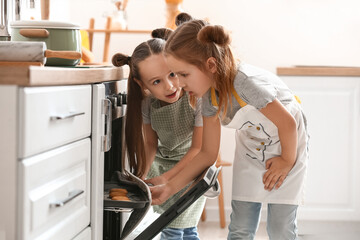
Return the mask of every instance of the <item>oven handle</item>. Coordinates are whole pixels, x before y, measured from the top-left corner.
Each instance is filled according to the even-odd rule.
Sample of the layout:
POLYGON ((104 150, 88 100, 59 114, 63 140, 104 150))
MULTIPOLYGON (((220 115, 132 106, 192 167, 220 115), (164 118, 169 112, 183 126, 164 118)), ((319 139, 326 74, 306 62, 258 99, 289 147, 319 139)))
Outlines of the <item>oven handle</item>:
POLYGON ((112 123, 112 102, 108 99, 104 99, 103 102, 103 107, 102 112, 105 116, 106 120, 106 126, 105 124, 106 130, 106 132, 104 136, 102 136, 102 151, 105 152, 109 151, 111 147, 111 141, 112 123))
POLYGON ((75 190, 70 192, 68 197, 65 199, 60 201, 56 201, 49 204, 50 208, 56 208, 64 206, 66 204, 77 197, 83 193, 84 193, 84 190, 75 190))

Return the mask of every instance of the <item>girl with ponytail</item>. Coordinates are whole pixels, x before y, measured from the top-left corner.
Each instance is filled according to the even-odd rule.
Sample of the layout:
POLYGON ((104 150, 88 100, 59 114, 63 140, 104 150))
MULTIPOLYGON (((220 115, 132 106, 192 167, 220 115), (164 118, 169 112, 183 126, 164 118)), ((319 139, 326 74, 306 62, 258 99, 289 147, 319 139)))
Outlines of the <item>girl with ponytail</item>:
MULTIPOLYGON (((170 71, 163 55, 165 41, 172 31, 168 29, 156 29, 151 33, 154 38, 142 43, 135 48, 131 57, 120 53, 114 55, 112 61, 114 66, 129 65, 127 110, 125 128, 125 135, 130 171, 147 182, 154 185, 163 184, 168 181, 192 161, 193 157, 199 152, 202 138, 202 118, 200 110, 200 101, 189 96, 179 85, 179 81, 176 75, 170 71)), ((161 234, 161 239, 198 239, 197 227, 205 202, 205 196, 198 199, 195 203, 164 229, 161 234)), ((180 197, 187 188, 185 187, 175 194, 164 203, 154 207, 155 212, 162 214, 180 197)))
POLYGON ((177 18, 179 26, 170 36, 165 46, 166 61, 171 70, 179 77, 180 86, 191 95, 202 99, 203 131, 203 139, 200 152, 195 156, 192 165, 185 168, 165 184, 151 187, 153 203, 161 203, 184 186, 216 161, 220 144, 220 126, 236 129, 236 147, 233 168, 232 211, 228 239, 254 239, 258 225, 262 203, 268 203, 267 229, 270 239, 284 240, 297 239, 296 212, 303 199, 305 174, 308 156, 308 136, 306 119, 298 100, 287 86, 274 74, 247 64, 236 62, 231 50, 229 33, 221 26, 211 25, 205 21, 193 19, 185 13, 181 13, 177 18))

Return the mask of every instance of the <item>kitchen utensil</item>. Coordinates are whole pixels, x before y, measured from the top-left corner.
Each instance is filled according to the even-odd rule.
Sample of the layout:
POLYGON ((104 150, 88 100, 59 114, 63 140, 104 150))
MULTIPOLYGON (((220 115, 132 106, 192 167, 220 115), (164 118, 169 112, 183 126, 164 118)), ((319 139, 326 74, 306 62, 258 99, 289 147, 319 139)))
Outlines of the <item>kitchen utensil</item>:
POLYGON ((74 51, 57 51, 47 50, 45 42, 22 42, 8 41, 6 42, 0 42, 0 61, 14 61, 27 62, 25 61, 32 62, 41 62, 44 64, 47 62, 46 58, 58 58, 76 60, 81 58, 81 53, 74 51))
POLYGON ((41 19, 44 20, 48 20, 49 18, 50 2, 50 0, 41 0, 41 19))
POLYGON ((7 0, 1 0, 1 4, 0 6, 1 10, 0 15, 0 41, 10 41, 10 36, 7 28, 8 26, 7 4, 7 0))
MULTIPOLYGON (((43 20, 38 21, 15 21, 10 23, 11 29, 12 41, 26 41, 45 42, 48 49, 56 51, 72 51, 81 52, 81 45, 80 26, 72 23, 64 22, 59 22, 43 20)), ((80 59, 51 58, 46 61, 46 66, 74 66, 79 63, 80 59)))

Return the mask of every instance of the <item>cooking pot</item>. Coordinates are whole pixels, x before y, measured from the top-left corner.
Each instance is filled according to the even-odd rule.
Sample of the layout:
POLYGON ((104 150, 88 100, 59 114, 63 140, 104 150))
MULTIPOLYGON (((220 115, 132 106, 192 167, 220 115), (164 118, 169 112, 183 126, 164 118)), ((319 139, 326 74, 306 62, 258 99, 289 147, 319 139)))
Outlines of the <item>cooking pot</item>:
MULTIPOLYGON (((45 42, 48 49, 59 51, 74 51, 81 52, 81 45, 80 26, 72 23, 64 22, 46 21, 48 20, 32 21, 34 20, 27 21, 15 21, 10 23, 11 31, 12 41, 30 41, 45 42)), ((80 59, 73 60, 69 59, 56 58, 52 58, 47 60, 45 65, 50 66, 74 66, 80 62, 80 59)))

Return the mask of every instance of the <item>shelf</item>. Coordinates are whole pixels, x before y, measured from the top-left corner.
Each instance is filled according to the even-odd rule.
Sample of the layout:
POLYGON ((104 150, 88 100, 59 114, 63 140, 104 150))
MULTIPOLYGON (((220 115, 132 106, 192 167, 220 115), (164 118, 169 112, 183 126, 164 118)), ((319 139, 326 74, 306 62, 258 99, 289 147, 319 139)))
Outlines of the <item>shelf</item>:
POLYGON ((91 50, 92 52, 93 38, 94 33, 103 33, 105 34, 104 47, 103 58, 103 62, 108 62, 108 58, 110 41, 110 37, 112 33, 116 33, 137 34, 151 34, 152 30, 125 30, 111 29, 111 24, 112 20, 110 16, 109 18, 108 16, 105 29, 96 29, 94 28, 95 24, 95 19, 91 17, 90 21, 89 28, 84 30, 88 31, 89 37, 90 52, 91 50))
POLYGON ((278 67, 277 70, 277 75, 284 76, 360 76, 360 67, 341 67, 319 66, 296 66, 294 67, 278 67))
POLYGON ((90 33, 121 33, 138 34, 149 34, 153 31, 149 30, 123 30, 101 29, 84 29, 90 33))

